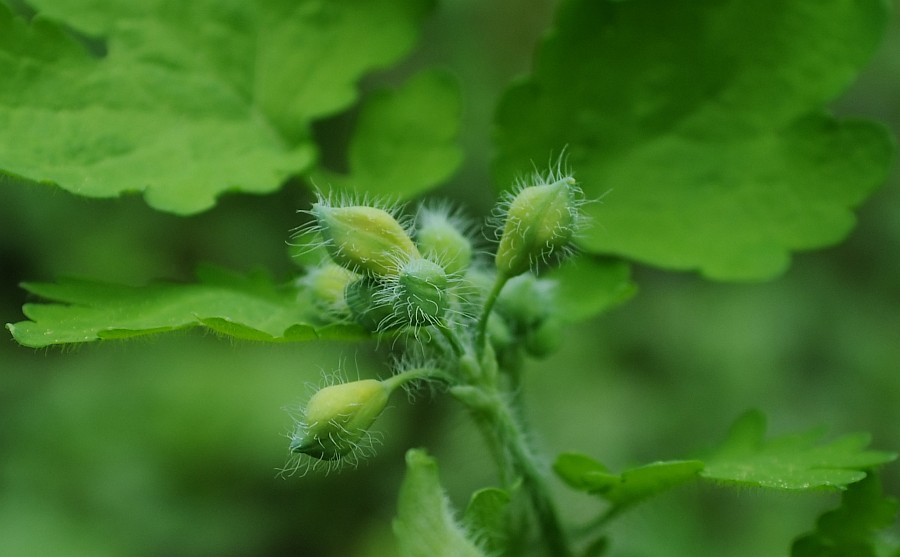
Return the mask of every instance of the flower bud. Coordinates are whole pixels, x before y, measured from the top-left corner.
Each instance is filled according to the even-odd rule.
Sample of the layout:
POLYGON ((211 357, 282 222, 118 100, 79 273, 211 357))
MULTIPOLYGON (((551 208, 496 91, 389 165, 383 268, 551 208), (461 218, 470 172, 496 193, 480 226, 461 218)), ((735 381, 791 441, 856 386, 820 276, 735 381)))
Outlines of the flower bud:
POLYGON ((575 180, 569 176, 565 176, 553 182, 525 187, 518 192, 510 203, 506 213, 506 218, 496 256, 496 265, 499 273, 511 277, 524 273, 536 262, 547 258, 557 250, 564 250, 574 234, 576 227, 577 203, 575 197, 575 180))
POLYGON ((321 389, 310 399, 305 409, 304 414, 292 437, 290 447, 292 453, 303 453, 320 460, 337 460, 354 450, 367 434, 368 430, 386 406, 391 391, 382 381, 368 379, 329 386, 321 389))
POLYGON ((391 289, 387 288, 376 279, 371 277, 365 277, 347 285, 344 295, 346 302, 355 321, 366 330, 370 332, 381 330, 390 322, 393 314, 392 304, 389 299, 385 299, 386 294, 391 289))
POLYGON ((424 256, 434 261, 439 261, 448 274, 458 274, 467 269, 471 261, 473 248, 471 242, 454 221, 458 220, 448 214, 447 210, 439 209, 435 210, 421 210, 419 217, 419 225, 416 236, 418 246, 424 256))
POLYGON ((344 267, 364 274, 380 276, 395 274, 399 263, 419 255, 416 247, 407 233, 397 220, 388 212, 374 207, 362 206, 334 207, 322 202, 313 204, 311 212, 316 218, 327 249, 330 256, 335 262, 344 267))
POLYGON ((538 325, 526 331, 524 346, 526 351, 532 356, 539 358, 544 358, 557 351, 562 341, 562 324, 558 319, 550 318, 542 322, 538 325))
POLYGON ((301 284, 307 288, 312 296, 313 303, 324 311, 339 315, 345 315, 350 312, 345 299, 345 288, 358 277, 354 273, 328 260, 323 264, 310 270, 301 280, 301 284))
POLYGON ((410 325, 418 325, 435 322, 442 318, 447 309, 449 297, 449 281, 446 273, 440 265, 423 258, 416 258, 402 266, 397 277, 395 305, 395 312, 400 319, 407 318, 410 325))
POLYGON ((537 325, 551 315, 555 306, 557 284, 554 280, 546 279, 540 279, 530 274, 513 278, 509 281, 499 297, 497 303, 497 311, 518 329, 530 328, 537 325))

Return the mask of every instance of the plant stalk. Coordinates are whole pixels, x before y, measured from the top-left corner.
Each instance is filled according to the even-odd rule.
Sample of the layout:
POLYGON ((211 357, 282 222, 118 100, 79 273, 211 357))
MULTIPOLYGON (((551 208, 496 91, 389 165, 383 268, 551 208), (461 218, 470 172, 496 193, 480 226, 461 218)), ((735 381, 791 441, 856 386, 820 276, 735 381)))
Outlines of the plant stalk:
POLYGON ((482 312, 477 323, 476 343, 475 348, 479 354, 483 354, 486 340, 486 334, 488 321, 492 310, 501 291, 510 277, 503 274, 498 274, 492 288, 485 301, 482 312))
POLYGON ((527 441, 527 437, 515 417, 513 410, 498 391, 469 386, 464 393, 457 391, 457 397, 468 406, 487 441, 501 471, 501 477, 507 485, 518 476, 522 478, 524 488, 528 493, 538 522, 543 534, 543 539, 551 555, 555 557, 568 557, 572 555, 537 458, 527 441))

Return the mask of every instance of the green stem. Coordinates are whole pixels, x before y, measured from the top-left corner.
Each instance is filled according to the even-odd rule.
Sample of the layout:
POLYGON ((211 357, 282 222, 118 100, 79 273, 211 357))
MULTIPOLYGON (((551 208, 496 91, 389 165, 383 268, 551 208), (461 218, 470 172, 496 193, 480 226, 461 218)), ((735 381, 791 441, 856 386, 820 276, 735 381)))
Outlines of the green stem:
POLYGON ((501 471, 501 477, 508 488, 514 478, 521 477, 525 488, 528 493, 546 544, 551 555, 555 557, 566 557, 572 555, 568 545, 537 458, 527 441, 527 437, 515 417, 512 409, 497 390, 468 385, 454 389, 454 393, 470 410, 491 449, 501 471))
POLYGON ((457 358, 462 357, 465 353, 465 349, 458 335, 443 322, 441 322, 434 325, 437 330, 445 337, 451 346, 452 349, 457 358))
POLYGON ((482 312, 477 323, 476 344, 476 349, 479 354, 483 353, 486 340, 486 334, 488 321, 492 310, 503 288, 510 277, 504 274, 498 274, 492 288, 485 301, 482 312))
POLYGON ((415 368, 403 371, 383 380, 382 383, 392 392, 397 388, 415 380, 426 379, 436 379, 451 384, 456 380, 442 369, 436 368, 421 367, 423 368, 415 368))
POLYGON ((540 469, 537 459, 527 441, 524 433, 512 414, 507 404, 502 403, 498 406, 497 419, 506 443, 507 449, 511 454, 514 466, 521 475, 525 486, 529 494, 546 542, 551 555, 563 557, 571 554, 554 506, 543 474, 540 469))

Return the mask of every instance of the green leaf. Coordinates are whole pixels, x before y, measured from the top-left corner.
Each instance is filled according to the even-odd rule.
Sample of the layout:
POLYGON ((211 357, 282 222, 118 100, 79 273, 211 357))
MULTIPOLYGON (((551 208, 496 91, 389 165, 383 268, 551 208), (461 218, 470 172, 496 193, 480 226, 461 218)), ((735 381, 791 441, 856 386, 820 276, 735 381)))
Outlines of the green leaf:
POLYGON ((726 439, 706 460, 706 466, 701 473, 701 477, 722 482, 786 490, 807 490, 819 488, 843 488, 864 478, 866 474, 863 470, 889 462, 896 458, 896 454, 866 449, 870 442, 869 434, 852 434, 841 437, 829 443, 821 444, 822 432, 818 431, 779 437, 769 440, 764 439, 766 426, 764 416, 755 410, 741 416, 732 427, 726 439))
POLYGON ((34 0, 38 15, 29 25, 0 4, 0 154, 0 171, 21 179, 52 183, 76 194, 107 198, 130 192, 143 192, 148 203, 158 209, 187 215, 212 207, 217 196, 227 191, 273 192, 289 177, 310 168, 316 154, 308 129, 312 120, 345 108, 356 99, 355 82, 364 72, 390 64, 409 49, 429 1, 425 0, 384 0, 329 3, 312 0, 226 0, 118 2, 111 0, 34 0), (59 21, 92 38, 79 41, 59 21))
POLYGON ((565 263, 561 267, 550 272, 547 276, 558 281, 559 287, 556 291, 556 313, 563 319, 570 322, 580 321, 596 315, 628 300, 636 293, 636 285, 632 282, 630 274, 630 265, 620 260, 592 256, 585 254, 565 263))
POLYGON ((449 503, 440 486, 437 464, 424 450, 412 449, 406 453, 407 473, 399 494, 398 515, 393 522, 393 528, 398 541, 400 557, 483 557, 484 553, 472 543, 454 519, 449 503))
POLYGON ((346 176, 322 171, 313 180, 341 189, 394 198, 410 198, 430 189, 450 177, 462 161, 462 151, 457 142, 461 113, 461 102, 458 84, 452 76, 442 71, 429 70, 412 77, 399 89, 377 91, 364 102, 349 148, 348 162, 349 172, 346 176))
POLYGON ((476 539, 480 541, 480 545, 490 554, 502 554, 508 545, 509 527, 509 519, 507 512, 511 497, 508 491, 497 488, 483 488, 472 494, 463 518, 466 529, 476 539))
POLYGON ((881 126, 855 121, 840 121, 825 113, 825 106, 846 89, 877 46, 888 17, 885 0, 763 0, 759 2, 721 2, 717 0, 638 0, 626 2, 567 0, 560 5, 554 30, 540 46, 533 75, 506 91, 498 110, 496 176, 504 186, 533 161, 546 161, 567 146, 566 156, 588 198, 605 198, 585 208, 596 224, 583 238, 583 248, 596 253, 612 254, 670 269, 696 269, 710 278, 728 280, 763 279, 785 270, 791 252, 830 245, 844 238, 854 224, 853 211, 886 178, 893 150, 892 139, 881 126))
POLYGON ((645 499, 695 479, 704 466, 703 462, 692 460, 657 462, 626 470, 619 474, 612 473, 602 464, 585 455, 577 453, 564 453, 559 456, 554 464, 554 470, 566 483, 575 489, 601 496, 613 505, 609 514, 618 512, 645 499))
MULTIPOLYGON (((870 473, 866 478, 852 485, 843 493, 841 507, 825 513, 819 518, 815 531, 798 538, 792 545, 791 557, 874 557, 881 553, 876 551, 879 541, 877 535, 879 531, 893 524, 898 508, 896 499, 883 496, 881 482, 877 474, 870 473)), ((894 542, 894 550, 899 549, 894 542)))
POLYGON ((140 287, 119 285, 66 278, 57 283, 31 283, 23 285, 27 290, 54 303, 26 304, 22 310, 30 320, 6 325, 16 340, 25 346, 40 347, 58 344, 89 342, 104 339, 121 339, 200 326, 240 339, 274 342, 361 338, 366 336, 358 327, 347 325, 317 325, 311 305, 301 299, 294 287, 276 286, 268 277, 260 274, 246 277, 207 267, 199 272, 199 282, 195 284, 158 283, 140 287))

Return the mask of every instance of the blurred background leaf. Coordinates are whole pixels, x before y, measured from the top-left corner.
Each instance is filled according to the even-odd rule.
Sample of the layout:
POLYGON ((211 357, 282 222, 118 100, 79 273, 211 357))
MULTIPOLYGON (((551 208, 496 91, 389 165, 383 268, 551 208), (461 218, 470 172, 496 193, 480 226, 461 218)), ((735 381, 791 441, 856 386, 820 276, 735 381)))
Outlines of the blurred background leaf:
POLYGON ((830 246, 846 236, 854 221, 851 211, 884 182, 892 159, 893 142, 884 127, 875 123, 837 120, 823 109, 849 85, 877 47, 889 15, 883 0, 853 2, 804 0, 787 4, 774 0, 745 4, 702 0, 691 2, 598 2, 591 0, 569 0, 560 3, 554 26, 536 53, 534 73, 505 92, 497 112, 497 179, 504 188, 533 163, 539 169, 558 154, 568 162, 589 199, 609 198, 584 209, 599 225, 588 230, 580 242, 590 252, 616 255, 669 269, 696 270, 715 280, 749 280, 770 278, 786 270, 791 251, 830 246))
POLYGON ((151 1, 135 4, 113 0, 32 0, 39 16, 27 23, 0 5, 0 28, 4 28, 0 69, 6 76, 0 84, 0 171, 30 181, 55 184, 73 193, 94 197, 111 197, 141 191, 151 207, 179 214, 192 214, 211 208, 220 194, 231 190, 271 194, 287 179, 309 169, 317 155, 310 128, 312 121, 345 109, 357 99, 356 81, 365 73, 392 64, 412 47, 429 0, 376 1, 334 4, 311 1, 194 2, 187 4, 151 1), (358 37, 366 36, 365 48, 359 48, 358 37))

